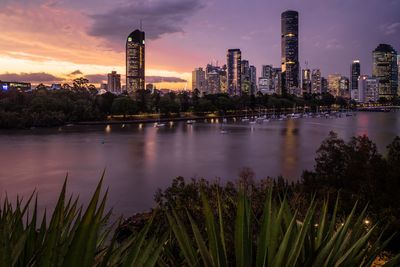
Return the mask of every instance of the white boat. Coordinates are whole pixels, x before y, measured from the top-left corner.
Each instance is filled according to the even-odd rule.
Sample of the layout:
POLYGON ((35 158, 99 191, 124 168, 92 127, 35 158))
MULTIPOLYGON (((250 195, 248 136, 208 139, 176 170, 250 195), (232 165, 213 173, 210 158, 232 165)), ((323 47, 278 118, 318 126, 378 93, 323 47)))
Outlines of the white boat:
POLYGON ((269 119, 264 119, 263 122, 269 122, 271 120, 269 119))
POLYGON ((240 120, 243 122, 248 122, 249 120, 249 118, 245 117, 240 120))
POLYGON ((167 126, 165 125, 167 124, 163 123, 158 122, 154 124, 154 127, 159 128, 167 126))
POLYGON ((251 125, 255 125, 256 123, 256 121, 252 121, 248 123, 251 125))
POLYGON ((192 124, 196 122, 195 120, 187 120, 186 123, 188 124, 192 124))
POLYGON ((223 123, 227 123, 227 118, 223 118, 222 122, 223 120, 223 123))

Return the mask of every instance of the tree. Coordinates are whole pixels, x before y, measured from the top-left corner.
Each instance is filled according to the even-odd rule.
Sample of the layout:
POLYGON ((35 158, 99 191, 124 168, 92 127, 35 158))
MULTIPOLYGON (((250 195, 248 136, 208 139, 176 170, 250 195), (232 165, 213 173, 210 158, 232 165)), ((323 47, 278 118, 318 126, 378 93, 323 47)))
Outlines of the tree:
POLYGON ((83 77, 79 77, 81 78, 77 78, 73 80, 73 89, 78 90, 88 89, 88 86, 89 80, 83 77))
POLYGON ((123 115, 124 119, 127 115, 135 114, 139 112, 139 109, 137 103, 129 97, 125 96, 115 98, 112 104, 111 111, 113 115, 123 115))

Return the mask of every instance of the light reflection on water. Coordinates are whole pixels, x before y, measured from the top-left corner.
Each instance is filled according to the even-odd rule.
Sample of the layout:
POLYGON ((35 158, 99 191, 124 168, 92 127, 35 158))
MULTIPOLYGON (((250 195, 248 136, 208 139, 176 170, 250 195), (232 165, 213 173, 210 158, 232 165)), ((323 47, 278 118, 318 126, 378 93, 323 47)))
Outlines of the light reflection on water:
POLYGON ((251 167, 259 178, 282 175, 292 181, 298 179, 304 169, 313 168, 315 152, 323 139, 333 130, 348 141, 353 135, 366 134, 376 143, 381 152, 394 137, 400 134, 400 112, 395 113, 360 113, 356 116, 333 119, 304 119, 277 121, 254 125, 244 124, 237 120, 229 120, 228 124, 221 126, 222 120, 211 119, 189 125, 183 122, 168 123, 165 127, 155 128, 152 124, 92 126, 78 126, 49 129, 40 129, 16 131, 0 131, 1 164, 0 173, 0 198, 6 191, 11 199, 18 193, 26 197, 36 188, 39 194, 41 208, 51 207, 67 172, 69 172, 69 191, 80 195, 83 202, 87 201, 103 170, 106 169, 105 183, 110 189, 109 203, 117 213, 130 214, 150 207, 156 190, 170 185, 172 178, 180 175, 188 178, 195 177, 205 177, 209 179, 220 177, 222 181, 234 180, 242 167, 251 167), (221 130, 228 132, 221 135, 221 130))

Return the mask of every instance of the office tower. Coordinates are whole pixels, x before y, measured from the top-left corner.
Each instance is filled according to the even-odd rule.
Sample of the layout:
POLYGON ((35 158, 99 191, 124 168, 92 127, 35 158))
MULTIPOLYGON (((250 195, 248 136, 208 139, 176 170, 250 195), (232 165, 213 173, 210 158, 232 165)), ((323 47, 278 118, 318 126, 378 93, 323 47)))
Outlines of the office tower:
POLYGON ((339 81, 339 96, 346 98, 350 98, 349 86, 350 82, 348 77, 342 76, 339 81))
POLYGON ((242 67, 241 66, 241 53, 240 49, 229 49, 227 53, 227 78, 228 94, 232 96, 239 95, 241 95, 242 90, 241 85, 242 87, 241 76, 242 76, 241 71, 242 67))
POLYGON ((322 91, 321 77, 321 73, 320 69, 313 69, 312 72, 311 76, 311 80, 312 84, 311 93, 316 94, 320 94, 322 91))
POLYGON ((271 75, 273 89, 276 94, 282 94, 282 69, 280 68, 272 68, 271 75))
POLYGON ((201 68, 197 68, 193 71, 192 72, 192 90, 193 90, 197 89, 202 95, 206 93, 207 93, 207 89, 206 72, 201 68))
POLYGON ((107 74, 108 78, 107 89, 108 91, 116 94, 120 94, 121 92, 121 75, 116 72, 117 71, 111 71, 113 72, 107 74))
POLYGON ((245 93, 249 95, 251 92, 250 72, 250 67, 249 62, 248 60, 242 60, 241 65, 241 87, 242 93, 245 93))
POLYGON ((354 98, 353 97, 351 98, 360 103, 366 103, 377 102, 379 99, 379 83, 378 79, 370 77, 366 75, 360 75, 358 81, 358 96, 354 98))
POLYGON ((327 81, 328 83, 328 89, 329 93, 336 97, 336 96, 340 96, 340 80, 342 76, 339 74, 329 74, 328 77, 327 81))
POLYGON ((261 69, 261 76, 258 80, 258 91, 259 91, 263 94, 281 94, 281 68, 275 68, 271 65, 263 65, 261 69))
POLYGON ((354 94, 357 94, 358 92, 358 79, 361 74, 360 69, 360 61, 358 60, 354 60, 351 65, 350 74, 350 95, 354 90, 354 94))
POLYGON ((250 78, 251 90, 251 94, 255 94, 257 90, 257 78, 256 67, 252 65, 250 67, 250 78))
POLYGON ((379 96, 384 98, 389 99, 397 95, 398 85, 398 75, 397 56, 397 52, 393 48, 393 47, 387 44, 379 44, 377 48, 373 52, 373 72, 372 70, 373 77, 379 79, 379 96))
POLYGON ((289 10, 282 13, 281 18, 281 57, 282 71, 283 93, 287 93, 292 94, 299 88, 299 42, 298 19, 298 12, 296 11, 289 10))
POLYGON ((145 88, 145 33, 140 30, 135 30, 128 36, 126 44, 126 83, 127 91, 131 96, 138 90, 145 88))
POLYGON ((272 65, 262 65, 261 73, 261 77, 264 78, 271 78, 272 71, 273 67, 272 65))
POLYGON ((312 84, 311 79, 311 73, 310 69, 303 69, 302 72, 302 92, 303 94, 307 93, 311 93, 312 84))
POLYGON ((211 94, 215 94, 220 93, 220 76, 218 72, 214 70, 211 72, 207 73, 207 84, 208 88, 207 89, 207 93, 211 94))

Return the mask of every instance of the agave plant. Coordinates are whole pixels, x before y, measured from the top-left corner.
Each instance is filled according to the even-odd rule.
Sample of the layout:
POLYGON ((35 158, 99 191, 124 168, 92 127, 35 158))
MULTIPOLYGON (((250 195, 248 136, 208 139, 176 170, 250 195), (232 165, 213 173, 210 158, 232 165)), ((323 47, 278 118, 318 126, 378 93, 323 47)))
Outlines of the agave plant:
MULTIPOLYGON (((284 267, 307 266, 313 267, 330 266, 340 267, 355 266, 371 266, 376 259, 383 251, 389 240, 373 239, 373 234, 377 229, 377 225, 365 225, 366 207, 360 214, 356 215, 356 205, 344 220, 337 219, 338 199, 330 217, 328 213, 328 201, 323 203, 321 210, 317 209, 317 205, 313 200, 305 215, 300 217, 297 212, 292 210, 285 198, 276 200, 272 196, 272 190, 269 190, 261 218, 255 218, 250 204, 250 199, 245 190, 240 190, 236 204, 237 208, 234 229, 233 247, 228 247, 227 234, 224 228, 229 222, 224 221, 222 217, 223 211, 220 199, 218 195, 216 211, 212 209, 207 198, 202 193, 203 212, 205 220, 205 231, 201 230, 196 222, 188 212, 187 215, 190 222, 190 231, 183 223, 183 218, 179 217, 175 211, 167 214, 168 220, 184 257, 187 265, 193 267, 203 266, 214 267, 236 266, 241 267, 284 267), (234 249, 234 258, 228 257, 228 251, 234 249)), ((383 265, 384 267, 399 266, 400 262, 400 255, 397 255, 383 265)))
POLYGON ((18 199, 14 208, 7 198, 3 200, 3 204, 0 208, 0 267, 29 266, 70 267, 102 266, 121 266, 125 267, 132 266, 155 266, 162 248, 165 237, 159 238, 148 236, 148 232, 151 222, 138 234, 127 239, 123 243, 117 242, 116 233, 112 234, 114 227, 107 224, 111 211, 105 214, 105 208, 107 196, 107 190, 102 197, 101 192, 103 178, 102 177, 86 209, 78 205, 78 199, 66 198, 66 190, 67 178, 64 183, 55 208, 49 221, 44 213, 43 218, 38 218, 37 203, 37 197, 33 200, 34 194, 24 203, 18 199))

